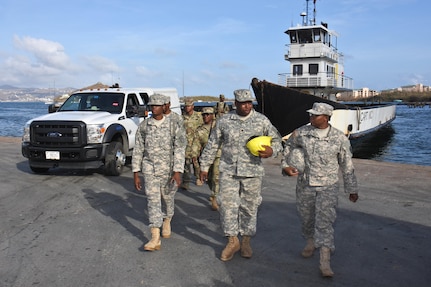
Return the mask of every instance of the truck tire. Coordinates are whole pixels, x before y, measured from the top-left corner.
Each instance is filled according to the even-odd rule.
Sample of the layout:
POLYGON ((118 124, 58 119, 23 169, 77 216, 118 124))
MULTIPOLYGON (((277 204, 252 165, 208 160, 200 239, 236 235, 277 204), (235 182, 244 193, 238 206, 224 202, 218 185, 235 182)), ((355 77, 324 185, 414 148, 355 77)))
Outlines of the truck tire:
POLYGON ((126 161, 126 155, 124 154, 123 147, 122 143, 114 141, 110 143, 107 149, 105 159, 105 163, 104 167, 106 176, 107 175, 114 176, 119 176, 121 173, 126 161))
POLYGON ((35 167, 30 165, 30 169, 33 170, 31 171, 37 174, 41 174, 46 173, 48 172, 49 168, 39 167, 35 167))

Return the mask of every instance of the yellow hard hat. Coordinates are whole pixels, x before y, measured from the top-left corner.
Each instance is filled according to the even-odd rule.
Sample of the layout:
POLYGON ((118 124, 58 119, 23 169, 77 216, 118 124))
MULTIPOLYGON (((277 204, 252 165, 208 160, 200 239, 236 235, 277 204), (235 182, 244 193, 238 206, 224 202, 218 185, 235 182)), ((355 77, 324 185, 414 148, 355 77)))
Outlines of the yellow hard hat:
POLYGON ((272 137, 268 136, 259 136, 253 138, 247 142, 246 146, 249 150, 254 156, 259 156, 259 151, 261 151, 265 150, 263 146, 271 146, 271 143, 272 137))

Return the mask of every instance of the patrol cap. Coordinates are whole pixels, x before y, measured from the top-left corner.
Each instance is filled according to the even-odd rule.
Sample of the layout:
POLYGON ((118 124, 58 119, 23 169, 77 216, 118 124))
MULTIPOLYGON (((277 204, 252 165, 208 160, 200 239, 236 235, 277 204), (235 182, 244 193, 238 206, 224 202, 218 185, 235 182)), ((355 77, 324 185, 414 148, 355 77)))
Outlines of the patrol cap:
POLYGON ((214 108, 212 107, 206 107, 202 108, 202 114, 214 114, 214 108))
POLYGON ((315 115, 325 115, 332 116, 333 106, 330 105, 325 103, 315 102, 313 105, 312 109, 307 110, 308 113, 315 115))
POLYGON ((190 106, 194 105, 194 101, 190 98, 186 98, 184 102, 185 102, 185 106, 190 106))
POLYGON ((171 101, 170 96, 168 96, 164 95, 165 100, 165 104, 169 104, 171 101))
POLYGON ((165 103, 165 96, 160 94, 154 94, 150 96, 150 99, 148 103, 149 106, 156 105, 164 105, 165 103))
POLYGON ((247 89, 239 89, 234 91, 235 100, 239 102, 242 102, 253 101, 253 99, 251 95, 251 91, 247 89))
POLYGON ((221 99, 225 99, 225 98, 224 94, 220 94, 219 98, 221 99))

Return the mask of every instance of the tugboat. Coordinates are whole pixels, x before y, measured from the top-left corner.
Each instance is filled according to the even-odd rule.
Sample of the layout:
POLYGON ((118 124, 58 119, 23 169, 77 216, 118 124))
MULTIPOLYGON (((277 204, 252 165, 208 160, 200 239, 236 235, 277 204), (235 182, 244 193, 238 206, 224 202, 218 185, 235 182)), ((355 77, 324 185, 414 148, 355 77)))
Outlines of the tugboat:
POLYGON ((309 21, 308 14, 310 0, 306 0, 306 12, 301 13, 302 24, 288 29, 285 33, 289 36, 290 42, 285 58, 290 64, 290 73, 278 73, 278 84, 271 83, 264 80, 252 79, 251 85, 258 103, 257 110, 265 114, 278 129, 285 138, 295 129, 309 122, 309 116, 306 110, 311 108, 314 102, 324 102, 334 106, 334 112, 330 122, 334 127, 344 132, 351 140, 375 131, 387 125, 395 119, 396 113, 396 105, 392 103, 337 102, 337 94, 345 92, 351 92, 353 88, 353 79, 344 75, 344 56, 338 49, 338 34, 334 31, 330 30, 327 23, 316 24, 316 0, 313 0, 313 18, 309 21))

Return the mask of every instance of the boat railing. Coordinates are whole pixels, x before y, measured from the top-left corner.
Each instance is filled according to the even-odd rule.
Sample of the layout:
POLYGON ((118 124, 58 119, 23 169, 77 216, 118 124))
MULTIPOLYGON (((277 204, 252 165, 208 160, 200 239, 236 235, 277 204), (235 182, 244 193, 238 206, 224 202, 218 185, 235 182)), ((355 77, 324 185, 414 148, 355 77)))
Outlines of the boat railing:
POLYGON ((353 79, 342 74, 330 73, 321 72, 314 75, 294 75, 290 73, 284 73, 278 74, 278 85, 285 86, 295 88, 311 88, 328 87, 342 89, 353 89, 353 79))
POLYGON ((296 44, 287 44, 287 50, 285 56, 285 60, 300 58, 325 58, 334 62, 343 62, 343 54, 339 53, 335 48, 319 43, 312 43, 304 45, 296 44))

